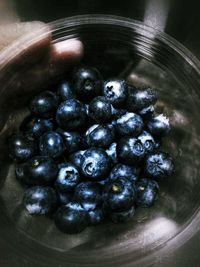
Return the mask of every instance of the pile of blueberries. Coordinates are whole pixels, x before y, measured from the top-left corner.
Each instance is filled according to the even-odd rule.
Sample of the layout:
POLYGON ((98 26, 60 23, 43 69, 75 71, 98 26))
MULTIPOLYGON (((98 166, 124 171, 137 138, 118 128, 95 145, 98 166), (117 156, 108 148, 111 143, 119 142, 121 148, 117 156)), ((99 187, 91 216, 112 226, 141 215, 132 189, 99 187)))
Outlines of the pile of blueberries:
POLYGON ((23 203, 26 209, 30 214, 47 215, 54 220, 57 227, 63 232, 71 234, 80 232, 90 225, 96 225, 107 219, 117 223, 125 222, 134 216, 136 207, 151 207, 157 198, 159 187, 157 181, 167 178, 173 171, 173 162, 170 154, 160 151, 161 139, 168 134, 170 130, 169 119, 162 114, 154 114, 154 108, 157 98, 154 90, 149 87, 136 88, 122 79, 103 80, 99 71, 94 68, 81 67, 76 69, 70 82, 63 81, 53 90, 47 90, 40 93, 31 100, 29 107, 31 114, 24 120, 20 126, 19 132, 12 135, 9 140, 9 150, 10 156, 15 162, 15 169, 16 177, 25 189, 23 203))

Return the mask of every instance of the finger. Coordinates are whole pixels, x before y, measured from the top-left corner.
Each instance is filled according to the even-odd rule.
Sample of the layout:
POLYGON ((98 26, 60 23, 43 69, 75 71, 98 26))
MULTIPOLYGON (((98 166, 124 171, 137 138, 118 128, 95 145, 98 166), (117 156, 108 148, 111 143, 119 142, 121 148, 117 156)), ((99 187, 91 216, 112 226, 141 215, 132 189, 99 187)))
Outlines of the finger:
POLYGON ((58 43, 52 44, 50 48, 50 58, 49 62, 50 70, 50 75, 55 75, 61 73, 67 69, 71 66, 79 62, 81 59, 83 55, 83 45, 81 41, 77 39, 70 39, 58 43))
POLYGON ((15 112, 19 109, 23 109, 26 104, 27 107, 28 100, 39 91, 43 90, 51 84, 55 82, 56 78, 59 77, 69 69, 79 62, 83 54, 83 46, 80 40, 75 39, 71 39, 55 44, 51 44, 51 33, 46 25, 41 26, 41 28, 30 34, 20 37, 0 54, 0 66, 1 70, 0 75, 1 92, 0 105, 0 129, 2 129, 10 113, 15 112), (23 45, 22 40, 25 41, 23 45), (31 41, 29 40, 31 35, 31 41))

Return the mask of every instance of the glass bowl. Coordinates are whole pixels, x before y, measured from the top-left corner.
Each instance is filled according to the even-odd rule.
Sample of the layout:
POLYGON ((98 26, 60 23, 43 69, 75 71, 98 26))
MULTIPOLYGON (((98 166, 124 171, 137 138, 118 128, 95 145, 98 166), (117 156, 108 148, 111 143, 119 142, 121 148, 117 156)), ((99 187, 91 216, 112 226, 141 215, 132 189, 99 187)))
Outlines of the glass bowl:
MULTIPOLYGON (((162 182, 159 200, 152 208, 138 210, 135 216, 130 222, 122 224, 115 224, 107 222, 99 226, 87 228, 84 232, 76 235, 67 235, 60 232, 55 228, 53 221, 46 217, 36 217, 28 215, 22 207, 23 189, 15 179, 14 170, 14 164, 9 160, 7 150, 7 139, 17 128, 27 113, 26 105, 30 98, 37 92, 54 84, 59 78, 70 76, 70 70, 66 71, 63 62, 63 71, 54 74, 51 78, 39 83, 33 74, 33 68, 39 75, 43 67, 42 60, 33 61, 44 53, 42 46, 38 46, 38 42, 44 38, 44 31, 38 32, 37 37, 30 35, 21 39, 10 48, 2 52, 0 56, 1 67, 0 76, 0 181, 0 246, 4 248, 5 258, 16 266, 76 266, 145 266, 153 264, 165 255, 168 255, 186 242, 195 234, 199 222, 200 190, 199 168, 200 148, 200 127, 199 123, 200 101, 200 63, 190 52, 175 40, 170 37, 139 22, 120 17, 101 15, 86 15, 60 20, 49 24, 54 44, 73 38, 83 41, 84 54, 81 63, 97 67, 103 74, 104 78, 119 76, 136 85, 147 84, 156 88, 159 100, 155 107, 158 113, 162 112, 169 116, 173 129, 169 137, 164 142, 164 149, 173 155, 176 169, 174 175, 167 180, 162 182), (27 56, 26 52, 31 46, 36 48, 27 56), (27 77, 29 82, 24 82, 27 77)), ((49 64, 49 71, 54 63, 49 64)))

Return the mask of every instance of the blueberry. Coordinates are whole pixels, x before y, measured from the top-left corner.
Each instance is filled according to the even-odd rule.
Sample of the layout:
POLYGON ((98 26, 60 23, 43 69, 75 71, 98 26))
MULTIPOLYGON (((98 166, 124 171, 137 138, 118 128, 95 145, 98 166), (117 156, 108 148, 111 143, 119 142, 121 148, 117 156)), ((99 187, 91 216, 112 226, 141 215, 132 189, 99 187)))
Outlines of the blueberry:
POLYGON ((62 137, 58 133, 54 132, 46 132, 40 139, 40 141, 39 146, 41 155, 46 156, 53 157, 51 158, 56 158, 60 157, 63 153, 65 149, 64 143, 62 137))
POLYGON ((114 140, 114 133, 112 129, 111 129, 106 125, 100 125, 96 124, 96 125, 91 126, 87 131, 85 135, 85 139, 88 146, 91 147, 108 147, 114 140))
POLYGON ((159 187, 156 181, 144 178, 143 178, 139 180, 136 186, 137 193, 137 197, 136 202, 138 206, 145 207, 149 207, 153 205, 155 200, 157 199, 157 195, 158 193, 159 187))
POLYGON ((69 203, 72 199, 72 198, 71 194, 58 191, 57 190, 57 195, 58 201, 60 205, 65 205, 69 203))
POLYGON ((74 92, 73 92, 70 84, 68 83, 70 82, 64 81, 60 84, 59 85, 57 91, 57 93, 59 96, 62 102, 63 101, 64 101, 75 98, 75 96, 74 92))
POLYGON ((42 156, 36 156, 25 163, 18 165, 17 168, 16 174, 18 179, 26 184, 33 185, 45 185, 50 184, 56 179, 58 171, 58 167, 57 165, 51 158, 42 156))
POLYGON ((89 105, 89 113, 88 111, 89 116, 97 122, 100 123, 104 123, 110 121, 110 120, 112 116, 112 106, 108 100, 104 97, 102 96, 98 96, 91 101, 89 105))
POLYGON ((148 87, 146 88, 137 89, 130 87, 129 86, 127 101, 127 108, 128 110, 133 112, 142 110, 150 106, 155 104, 157 100, 154 90, 148 87))
POLYGON ((148 122, 147 126, 151 134, 158 137, 162 137, 168 134, 171 128, 169 123, 169 119, 165 116, 162 114, 159 115, 153 118, 148 122))
POLYGON ((120 135, 124 136, 125 135, 138 136, 142 131, 144 126, 142 118, 138 115, 134 113, 126 113, 126 114, 121 116, 120 118, 116 120, 115 129, 116 127, 116 132, 120 135))
POLYGON ((102 209, 103 208, 97 208, 94 210, 89 211, 90 223, 90 225, 97 225, 101 223, 102 222, 103 222, 105 215, 104 217, 104 213, 102 209))
POLYGON ((55 224, 59 230, 65 233, 71 234, 75 234, 80 232, 84 230, 89 224, 89 216, 87 211, 85 210, 71 208, 66 206, 63 206, 59 208, 55 215, 55 224))
POLYGON ((76 152, 71 154, 68 159, 70 159, 68 160, 78 168, 80 169, 81 168, 84 157, 83 156, 85 152, 84 150, 81 150, 76 152))
POLYGON ((79 150, 82 145, 82 138, 80 134, 78 132, 64 131, 62 129, 58 129, 57 131, 63 138, 64 143, 66 148, 66 153, 69 154, 73 153, 79 150))
POLYGON ((26 209, 31 215, 40 215, 49 214, 54 211, 57 205, 57 198, 56 193, 51 187, 35 186, 26 190, 25 193, 23 202, 26 209))
POLYGON ((146 156, 144 163, 144 170, 146 174, 147 175, 152 178, 159 179, 165 178, 171 175, 173 171, 174 167, 173 163, 172 158, 168 153, 162 152, 156 152, 146 156))
POLYGON ((113 211, 124 211, 128 209, 133 206, 134 203, 136 198, 136 194, 135 187, 134 185, 130 186, 130 181, 124 178, 119 178, 107 185, 103 194, 104 205, 105 205, 108 210, 113 211))
POLYGON ((138 113, 145 121, 151 119, 155 110, 154 106, 152 105, 151 105, 147 107, 142 109, 143 110, 138 111, 138 113))
POLYGON ((64 163, 66 164, 63 164, 58 173, 58 174, 57 178, 55 182, 55 186, 59 191, 64 192, 71 192, 77 185, 80 181, 80 177, 79 173, 77 169, 73 164, 69 163, 64 163))
POLYGON ((74 83, 73 82, 75 91, 76 92, 78 97, 87 101, 87 100, 92 98, 100 94, 102 84, 101 80, 102 80, 100 73, 94 68, 80 68, 75 72, 73 77, 74 83))
POLYGON ((51 119, 47 119, 33 118, 32 116, 28 116, 23 122, 20 128, 25 134, 30 136, 34 138, 38 138, 46 132, 51 131, 53 130, 54 126, 53 120, 51 119))
POLYGON ((49 118, 53 117, 58 106, 58 98, 53 92, 49 91, 45 91, 34 97, 30 104, 30 110, 32 114, 40 118, 49 118))
POLYGON ((75 99, 70 99, 61 103, 57 110, 56 117, 57 122, 60 127, 64 130, 75 130, 84 125, 86 118, 86 111, 84 105, 79 101, 75 99))
POLYGON ((129 221, 135 214, 135 209, 133 205, 132 207, 131 207, 127 210, 119 212, 113 212, 113 211, 109 213, 109 218, 110 218, 112 222, 117 223, 121 223, 129 221))
POLYGON ((115 107, 121 107, 125 103, 126 97, 126 93, 127 89, 126 82, 123 80, 113 79, 111 80, 105 81, 103 87, 103 93, 107 100, 115 107))
POLYGON ((110 169, 110 161, 108 156, 104 150, 100 148, 91 148, 87 150, 86 150, 83 156, 83 159, 81 167, 82 174, 86 177, 89 178, 94 181, 97 180, 103 179, 108 173, 110 169))
POLYGON ((117 147, 117 155, 120 162, 128 165, 132 165, 136 164, 143 159, 143 158, 145 154, 145 150, 140 140, 135 138, 129 137, 124 137, 118 142, 117 147))
POLYGON ((138 136, 138 138, 141 142, 142 143, 144 148, 147 153, 152 152, 156 147, 156 143, 152 135, 146 131, 143 131, 141 135, 138 136))
POLYGON ((83 182, 78 185, 77 186, 74 193, 74 200, 80 203, 84 208, 85 209, 89 211, 89 210, 93 210, 102 203, 102 190, 101 185, 98 184, 98 183, 86 181, 87 182, 83 182))
POLYGON ((117 143, 115 142, 113 143, 112 143, 106 151, 106 152, 110 159, 112 164, 117 164, 118 162, 117 153, 116 149, 117 147, 117 143))
POLYGON ((125 178, 133 182, 134 184, 137 181, 138 177, 138 169, 132 166, 130 166, 122 164, 118 163, 120 164, 115 165, 112 169, 109 176, 109 180, 113 181, 121 177, 125 178))
POLYGON ((25 136, 24 135, 19 133, 20 134, 15 134, 10 137, 9 140, 9 156, 13 159, 21 162, 25 161, 34 156, 37 151, 37 147, 36 143, 32 140, 30 140, 25 136))

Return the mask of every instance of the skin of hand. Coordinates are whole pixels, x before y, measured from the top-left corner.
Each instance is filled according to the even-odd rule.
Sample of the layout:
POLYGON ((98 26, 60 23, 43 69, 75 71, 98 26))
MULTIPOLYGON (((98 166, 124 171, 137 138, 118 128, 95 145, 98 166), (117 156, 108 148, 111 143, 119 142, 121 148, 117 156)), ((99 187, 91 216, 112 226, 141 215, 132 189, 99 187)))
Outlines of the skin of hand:
POLYGON ((5 124, 8 120, 8 116, 27 105, 27 101, 38 92, 45 89, 50 85, 55 83, 56 79, 60 79, 67 71, 79 63, 83 55, 83 45, 81 41, 77 39, 70 39, 58 43, 52 42, 52 30, 49 25, 42 22, 26 22, 24 23, 15 23, 8 25, 4 25, 0 27, 0 82, 1 86, 0 95, 0 134, 3 129, 5 124))
MULTIPOLYGON (((23 49, 26 50, 26 45, 29 46, 29 39, 36 39, 33 45, 26 51, 31 53, 31 49, 35 50, 36 49, 42 49, 46 48, 48 51, 49 47, 51 51, 50 60, 57 61, 65 59, 73 60, 77 61, 77 60, 81 59, 83 52, 83 46, 80 40, 74 39, 70 39, 66 41, 61 42, 57 44, 51 44, 51 30, 48 25, 42 22, 35 21, 33 22, 21 22, 0 26, 0 51, 13 48, 17 46, 17 43, 20 43, 23 38, 28 42, 23 44, 23 49), (39 34, 42 37, 38 37, 39 34)), ((2 54, 0 57, 2 60, 2 54)))
POLYGON ((81 59, 83 55, 83 46, 81 41, 77 39, 70 39, 57 43, 52 43, 52 32, 50 27, 46 24, 42 22, 27 22, 23 23, 15 23, 8 25, 4 25, 0 27, 0 78, 1 86, 5 84, 6 86, 12 75, 12 79, 11 83, 15 83, 13 90, 18 91, 36 88, 42 85, 46 82, 49 82, 57 76, 66 71, 78 63, 81 59))

